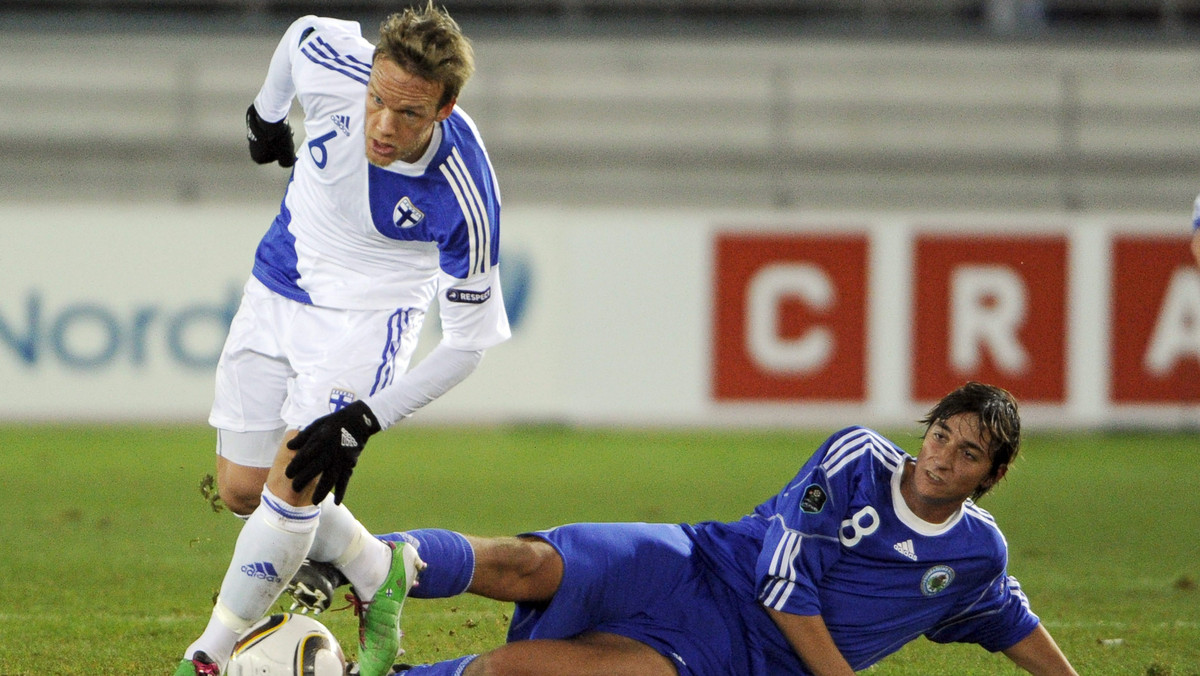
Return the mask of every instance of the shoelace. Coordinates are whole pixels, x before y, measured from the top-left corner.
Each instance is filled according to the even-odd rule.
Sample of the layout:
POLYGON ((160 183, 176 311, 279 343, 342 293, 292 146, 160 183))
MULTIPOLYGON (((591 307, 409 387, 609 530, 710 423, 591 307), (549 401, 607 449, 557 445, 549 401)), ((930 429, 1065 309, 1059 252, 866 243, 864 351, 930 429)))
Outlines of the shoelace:
POLYGON ((359 621, 359 645, 365 645, 366 618, 366 614, 369 603, 361 601, 356 594, 350 593, 346 593, 345 598, 350 604, 337 610, 344 610, 351 607, 359 621))
POLYGON ((363 612, 364 614, 369 603, 361 602, 353 592, 348 592, 345 597, 347 605, 336 608, 329 608, 327 612, 341 612, 349 609, 353 609, 354 613, 361 618, 363 612))
MULTIPOLYGON (((345 598, 348 602, 347 606, 332 610, 336 612, 352 608, 359 621, 359 645, 365 645, 366 617, 366 613, 370 603, 362 601, 353 593, 346 593, 345 598)), ((402 640, 404 636, 403 630, 398 630, 398 638, 402 640)), ((402 648, 397 655, 402 655, 406 653, 402 648)))
POLYGON ((198 676, 220 676, 220 668, 218 664, 212 663, 205 663, 193 660, 193 665, 198 676))

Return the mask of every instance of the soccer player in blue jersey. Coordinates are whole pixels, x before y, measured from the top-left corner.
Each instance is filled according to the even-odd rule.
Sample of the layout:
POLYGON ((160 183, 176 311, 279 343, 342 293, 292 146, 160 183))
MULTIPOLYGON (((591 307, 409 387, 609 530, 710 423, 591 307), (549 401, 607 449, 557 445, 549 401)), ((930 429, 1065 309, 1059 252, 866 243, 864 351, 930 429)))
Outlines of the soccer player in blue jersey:
POLYGON ((175 675, 217 674, 229 658, 236 638, 267 612, 305 558, 333 563, 353 584, 362 608, 359 652, 364 676, 385 674, 399 653, 399 607, 421 564, 413 546, 374 539, 342 503, 347 483, 368 438, 406 418, 471 374, 487 349, 510 337, 498 275, 500 196, 490 160, 473 121, 455 102, 475 66, 471 46, 452 18, 431 4, 390 16, 381 26, 378 47, 364 39, 357 23, 307 16, 291 24, 275 50, 262 87, 247 112, 247 139, 253 160, 293 168, 280 210, 257 249, 251 274, 219 362, 210 423, 218 429, 217 469, 220 497, 245 520, 207 628, 185 652, 175 675), (409 370, 421 324, 434 298, 438 298, 442 341, 409 370), (303 108, 305 140, 297 153, 287 117, 294 100, 303 108))
POLYGON ((1008 391, 970 382, 941 399, 928 413, 920 452, 915 459, 873 430, 853 426, 831 435, 783 488, 739 521, 689 524, 576 524, 511 538, 478 538, 433 528, 381 536, 385 540, 413 544, 427 564, 410 596, 421 598, 445 597, 468 592, 516 604, 506 644, 490 652, 406 668, 406 676, 544 675, 549 676, 722 676, 847 675, 867 668, 921 635, 935 642, 970 642, 1001 653, 1032 674, 1070 676, 1076 673, 1029 605, 1017 581, 1007 574, 1007 545, 992 516, 974 503, 1005 476, 1020 447, 1018 406, 1008 391))

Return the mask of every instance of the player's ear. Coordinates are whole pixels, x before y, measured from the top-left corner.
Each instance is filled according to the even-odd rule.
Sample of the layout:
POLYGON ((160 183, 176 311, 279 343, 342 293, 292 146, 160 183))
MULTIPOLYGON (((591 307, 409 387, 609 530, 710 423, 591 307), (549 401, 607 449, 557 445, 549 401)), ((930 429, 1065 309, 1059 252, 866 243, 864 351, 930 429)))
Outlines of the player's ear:
POLYGON ((980 487, 985 490, 989 490, 1003 479, 1007 472, 1008 467, 1008 463, 1001 463, 996 469, 993 474, 986 478, 982 481, 980 487))
POLYGON ((439 109, 437 113, 436 120, 439 122, 443 121, 450 116, 456 104, 457 98, 453 98, 439 109))

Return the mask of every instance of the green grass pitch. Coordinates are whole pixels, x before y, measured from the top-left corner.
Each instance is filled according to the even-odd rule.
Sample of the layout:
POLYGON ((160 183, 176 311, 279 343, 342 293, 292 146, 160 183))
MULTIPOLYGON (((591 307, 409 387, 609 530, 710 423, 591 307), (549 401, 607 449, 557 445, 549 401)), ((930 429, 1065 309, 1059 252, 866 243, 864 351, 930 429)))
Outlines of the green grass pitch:
MULTIPOLYGON (((9 425, 0 427, 0 600, 0 676, 168 674, 206 620, 241 522, 226 513, 214 513, 198 488, 213 467, 213 432, 202 426, 112 426, 9 425)), ((1200 443, 1195 434, 1029 434, 1020 459, 1004 484, 980 503, 997 517, 1011 545, 1010 571, 1020 579, 1037 611, 1082 675, 1200 676, 1200 443)), ((442 428, 407 426, 373 439, 350 485, 348 504, 374 533, 435 525, 480 534, 506 534, 575 521, 690 521, 738 518, 785 483, 827 432, 590 430, 548 427, 442 428)), ((405 607, 405 644, 409 661, 432 661, 488 648, 501 642, 510 607, 470 597, 441 601, 413 601, 405 607)), ((939 646, 920 639, 869 671, 878 676, 1020 674, 1004 658, 971 646, 939 646)), ((321 616, 352 653, 355 624, 348 610, 321 616)), ((891 436, 912 452, 919 446, 915 428, 891 436)))

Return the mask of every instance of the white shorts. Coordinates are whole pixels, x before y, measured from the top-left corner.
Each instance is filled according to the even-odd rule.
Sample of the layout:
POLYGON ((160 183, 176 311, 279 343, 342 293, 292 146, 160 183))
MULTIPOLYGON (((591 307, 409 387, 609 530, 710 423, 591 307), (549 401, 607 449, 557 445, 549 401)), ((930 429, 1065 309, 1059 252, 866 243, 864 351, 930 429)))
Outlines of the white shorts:
MULTIPOLYGON (((215 395, 208 422, 216 428, 234 432, 257 432, 302 427, 314 420, 382 389, 408 369, 425 314, 418 309, 376 310, 342 310, 317 307, 293 301, 272 292, 253 277, 245 285, 243 298, 232 323, 217 367, 215 395)), ((277 449, 271 448, 266 458, 229 458, 240 464, 269 467, 277 449)))

